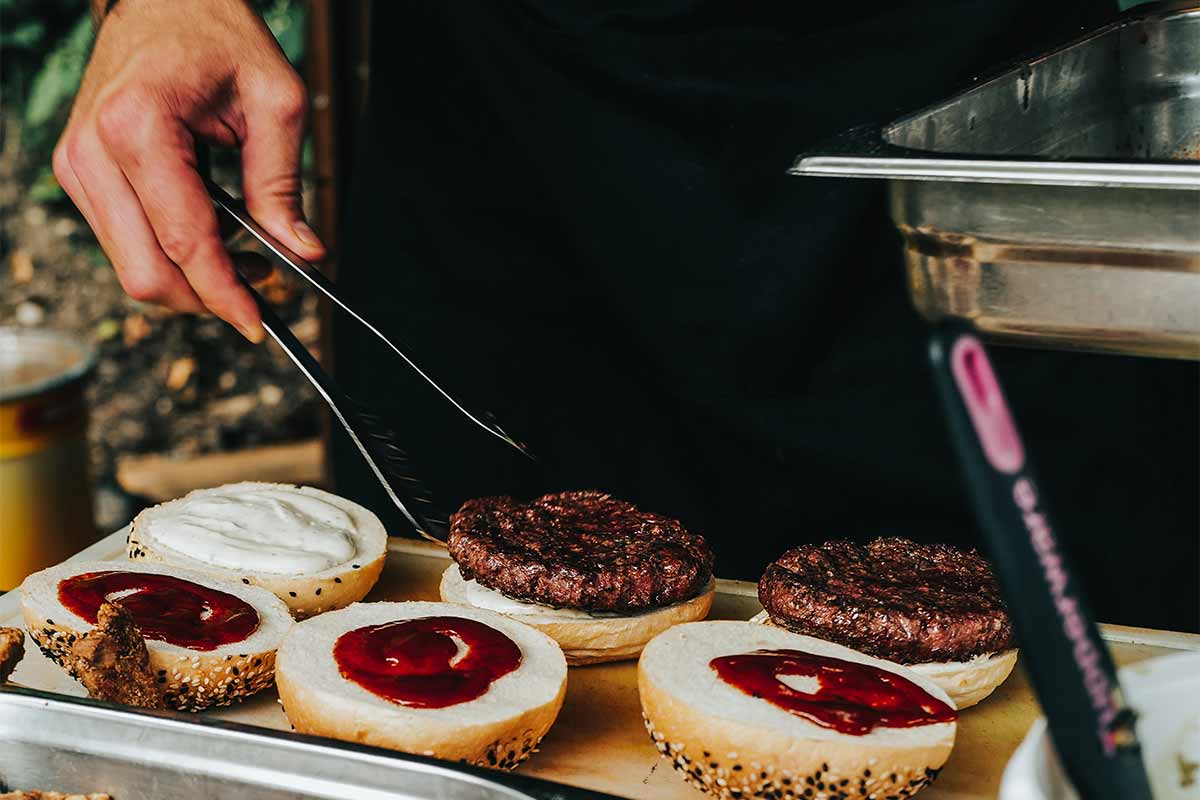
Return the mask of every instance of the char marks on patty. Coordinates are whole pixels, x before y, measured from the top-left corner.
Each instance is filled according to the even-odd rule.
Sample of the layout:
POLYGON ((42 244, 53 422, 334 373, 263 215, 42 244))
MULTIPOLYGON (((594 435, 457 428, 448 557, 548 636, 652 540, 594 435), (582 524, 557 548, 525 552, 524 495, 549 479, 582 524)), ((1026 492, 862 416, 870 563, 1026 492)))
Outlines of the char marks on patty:
POLYGON ((900 537, 880 538, 863 545, 843 540, 791 549, 766 569, 759 583, 759 599, 774 622, 793 631, 845 645, 864 653, 905 664, 966 661, 975 656, 1007 650, 1015 646, 1012 628, 996 580, 987 561, 974 550, 962 550, 943 544, 920 544, 900 537))
POLYGON ((665 606, 694 597, 706 587, 712 578, 713 553, 702 536, 687 531, 677 520, 637 509, 634 505, 597 491, 580 491, 546 495, 525 505, 508 496, 469 500, 452 516, 448 547, 463 576, 513 598, 553 606, 599 611, 625 612, 665 606))

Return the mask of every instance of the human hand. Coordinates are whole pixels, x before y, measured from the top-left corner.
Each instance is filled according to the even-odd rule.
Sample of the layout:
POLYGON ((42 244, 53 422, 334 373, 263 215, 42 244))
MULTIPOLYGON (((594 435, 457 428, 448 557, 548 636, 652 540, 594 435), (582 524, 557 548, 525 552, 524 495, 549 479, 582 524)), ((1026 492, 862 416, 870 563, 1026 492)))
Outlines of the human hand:
POLYGON ((241 0, 120 0, 103 22, 65 131, 53 153, 54 174, 93 229, 129 296, 186 312, 210 311, 233 325, 255 343, 265 337, 256 305, 238 279, 219 233, 216 215, 196 166, 196 139, 241 148, 244 198, 250 214, 282 243, 307 260, 319 260, 325 248, 304 221, 300 197, 299 164, 307 106, 306 90, 261 19, 241 0))

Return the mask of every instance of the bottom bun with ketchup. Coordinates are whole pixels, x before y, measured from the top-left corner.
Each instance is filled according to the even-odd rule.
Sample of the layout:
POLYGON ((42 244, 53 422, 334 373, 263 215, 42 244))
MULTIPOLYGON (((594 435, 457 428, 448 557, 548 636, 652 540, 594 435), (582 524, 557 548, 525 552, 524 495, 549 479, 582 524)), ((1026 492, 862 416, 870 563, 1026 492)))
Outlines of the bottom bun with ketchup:
POLYGON ((648 643, 638 663, 638 683, 645 724, 655 746, 693 786, 722 798, 777 797, 829 798, 846 797, 909 797, 934 779, 950 755, 955 739, 957 714, 948 695, 930 680, 899 665, 869 657, 842 646, 750 622, 712 621, 678 625, 648 643))
POLYGON ((445 603, 423 602, 359 603, 295 624, 279 650, 276 669, 277 689, 288 719, 297 731, 493 768, 512 769, 530 755, 552 725, 563 703, 568 670, 562 651, 550 637, 528 626, 494 613, 445 603))
POLYGON ((45 655, 77 679, 73 646, 97 625, 100 609, 105 603, 118 603, 129 612, 146 645, 151 670, 155 676, 167 707, 190 712, 237 702, 271 685, 277 648, 292 622, 287 606, 271 592, 255 586, 221 580, 211 575, 164 565, 135 562, 67 562, 28 576, 18 589, 25 626, 45 655))
POLYGON ((1012 672, 1018 656, 1011 624, 997 582, 986 559, 973 550, 961 550, 948 545, 920 543, 891 536, 860 544, 844 540, 793 548, 767 567, 759 583, 758 594, 765 611, 754 620, 852 648, 870 656, 899 663, 933 680, 947 692, 959 710, 976 704, 992 693, 1012 672))

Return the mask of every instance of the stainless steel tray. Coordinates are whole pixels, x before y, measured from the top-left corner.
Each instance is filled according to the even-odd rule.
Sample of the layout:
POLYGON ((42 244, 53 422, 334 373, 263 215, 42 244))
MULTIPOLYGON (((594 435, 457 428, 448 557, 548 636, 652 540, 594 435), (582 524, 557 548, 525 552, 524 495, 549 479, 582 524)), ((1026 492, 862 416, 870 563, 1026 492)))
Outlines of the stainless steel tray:
POLYGON ((912 301, 930 320, 948 316, 967 319, 994 338, 1032 345, 1200 359, 1200 3, 1192 2, 1145 5, 1114 23, 1040 57, 1022 61, 950 99, 879 128, 858 128, 815 150, 798 155, 791 174, 889 179, 891 215, 902 237, 912 301))
POLYGON ((0 688, 0 791, 23 789, 109 793, 116 800, 236 798, 243 800, 306 800, 318 798, 368 800, 407 798, 414 800, 542 800, 608 796, 522 776, 449 765, 430 759, 328 740, 169 712, 137 711, 109 704, 26 689, 0 688))

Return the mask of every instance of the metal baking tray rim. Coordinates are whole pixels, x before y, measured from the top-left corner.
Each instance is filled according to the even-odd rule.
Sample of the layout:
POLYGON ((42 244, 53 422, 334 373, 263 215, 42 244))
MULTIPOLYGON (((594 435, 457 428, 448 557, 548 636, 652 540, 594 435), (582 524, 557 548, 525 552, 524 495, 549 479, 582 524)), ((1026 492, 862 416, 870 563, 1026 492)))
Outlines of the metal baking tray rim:
MULTIPOLYGON (((247 747, 267 745, 287 755, 288 769, 260 764, 238 764, 238 777, 255 786, 271 786, 271 779, 294 781, 316 757, 336 757, 347 774, 354 766, 398 770, 437 780, 517 800, 572 797, 583 790, 531 777, 504 773, 463 764, 450 765, 436 759, 361 744, 163 710, 137 709, 96 700, 8 685, 0 687, 0 706, 22 706, 39 713, 55 708, 83 720, 136 725, 145 731, 145 738, 127 742, 73 737, 68 748, 71 752, 115 758, 132 764, 154 764, 168 748, 152 746, 155 733, 180 735, 196 739, 219 739, 224 747, 236 742, 247 747)), ((183 772, 189 767, 210 771, 218 759, 171 750, 172 766, 183 772)), ((340 789, 362 790, 347 778, 312 776, 312 787, 333 798, 340 789)), ((23 728, 19 740, 29 744, 63 746, 50 729, 31 726, 23 728)), ((4 772, 0 769, 0 791, 4 791, 4 772)), ((588 791, 587 796, 602 798, 610 796, 588 791)), ((396 796, 383 790, 371 796, 396 796)), ((4 722, 0 719, 0 735, 4 735, 4 722)))

